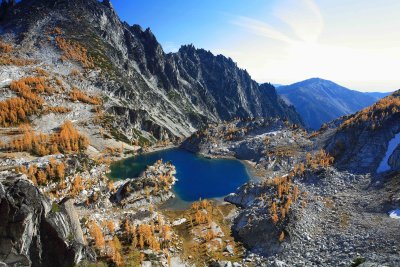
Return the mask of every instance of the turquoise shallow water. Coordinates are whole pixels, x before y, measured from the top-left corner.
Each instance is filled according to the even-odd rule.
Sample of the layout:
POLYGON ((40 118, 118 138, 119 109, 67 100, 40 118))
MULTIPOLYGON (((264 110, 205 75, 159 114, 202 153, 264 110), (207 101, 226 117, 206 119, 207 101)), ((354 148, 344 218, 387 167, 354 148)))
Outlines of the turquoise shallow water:
POLYGON ((164 162, 171 161, 176 168, 177 173, 176 176, 178 180, 174 187, 175 194, 178 194, 179 198, 185 201, 194 201, 206 198, 216 198, 224 196, 234 191, 240 186, 249 180, 249 175, 245 165, 238 160, 228 159, 208 159, 181 149, 175 148, 136 156, 117 162, 111 166, 111 170, 109 177, 113 179, 123 179, 137 177, 146 169, 146 166, 154 164, 159 159, 163 159, 164 162))

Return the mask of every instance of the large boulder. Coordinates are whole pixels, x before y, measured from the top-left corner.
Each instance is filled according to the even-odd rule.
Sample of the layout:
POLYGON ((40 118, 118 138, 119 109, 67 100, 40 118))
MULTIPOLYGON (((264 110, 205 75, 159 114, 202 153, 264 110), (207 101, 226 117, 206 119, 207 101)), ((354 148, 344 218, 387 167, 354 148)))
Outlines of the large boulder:
POLYGON ((72 266, 84 259, 90 261, 95 261, 95 253, 84 244, 82 233, 77 215, 71 202, 67 200, 59 204, 51 203, 32 183, 23 176, 8 176, 3 174, 0 180, 0 261, 11 266, 72 266))

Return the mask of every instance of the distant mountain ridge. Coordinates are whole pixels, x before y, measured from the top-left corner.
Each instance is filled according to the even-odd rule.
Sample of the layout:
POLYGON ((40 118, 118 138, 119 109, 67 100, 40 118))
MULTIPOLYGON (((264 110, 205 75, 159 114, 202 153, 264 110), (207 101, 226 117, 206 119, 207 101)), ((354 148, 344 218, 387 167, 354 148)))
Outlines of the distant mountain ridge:
POLYGON ((285 101, 287 103, 294 106, 297 111, 301 115, 306 126, 313 129, 319 129, 323 124, 342 116, 354 113, 364 108, 373 104, 380 99, 388 95, 390 93, 365 93, 349 89, 339 85, 331 81, 318 78, 314 78, 285 86, 281 86, 277 88, 277 92, 285 101))
POLYGON ((390 95, 393 92, 365 92, 365 94, 375 97, 378 100, 390 95))

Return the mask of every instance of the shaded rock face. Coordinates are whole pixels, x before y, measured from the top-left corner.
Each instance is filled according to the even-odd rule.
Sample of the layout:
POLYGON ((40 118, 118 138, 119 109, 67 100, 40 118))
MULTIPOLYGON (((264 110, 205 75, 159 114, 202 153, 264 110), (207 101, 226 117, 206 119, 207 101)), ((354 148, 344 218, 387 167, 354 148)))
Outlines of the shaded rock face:
MULTIPOLYGON (((176 53, 165 54, 153 33, 148 29, 144 30, 138 25, 131 26, 119 20, 109 1, 100 2, 95 0, 73 0, 69 1, 53 0, 44 0, 38 1, 24 0, 13 8, 0 25, 5 36, 9 36, 23 47, 29 46, 29 51, 39 49, 35 54, 39 57, 54 48, 42 40, 43 33, 58 27, 62 29, 64 38, 77 41, 88 49, 89 54, 96 57, 95 63, 109 76, 96 84, 110 96, 104 105, 111 114, 130 114, 119 118, 120 130, 130 132, 133 128, 145 131, 154 131, 157 139, 169 137, 186 137, 208 122, 228 120, 238 117, 275 117, 286 118, 294 123, 301 124, 301 119, 294 109, 286 105, 277 95, 274 87, 269 84, 258 85, 245 70, 240 69, 232 60, 221 55, 216 56, 202 49, 195 49, 192 45, 184 46, 176 53), (76 29, 85 29, 78 33, 76 29)), ((57 55, 54 54, 53 64, 57 64, 57 55)))
MULTIPOLYGON (((398 124, 393 124, 392 126, 376 131, 372 131, 360 128, 343 130, 338 131, 328 142, 327 151, 335 157, 335 165, 340 169, 346 169, 358 173, 368 173, 370 172, 375 173, 387 150, 389 141, 394 137, 396 133, 400 132, 400 128, 398 124)), ((394 159, 399 158, 395 155, 393 155, 391 165, 397 169, 399 163, 394 159)))
POLYGON ((113 127, 118 128, 125 129, 123 133, 127 133, 127 136, 135 136, 135 130, 140 130, 146 132, 151 133, 153 137, 159 140, 175 139, 177 136, 168 128, 157 123, 152 119, 151 115, 148 111, 144 110, 139 110, 118 106, 114 106, 108 111, 116 116, 114 121, 113 119, 113 127))
POLYGON ((232 229, 235 236, 248 248, 255 253, 266 256, 270 256, 280 252, 282 249, 281 242, 278 241, 278 237, 281 231, 279 227, 271 221, 271 217, 268 211, 268 203, 260 199, 261 194, 274 194, 272 188, 265 188, 264 186, 251 183, 244 185, 237 190, 238 191, 229 195, 223 200, 236 205, 242 208, 239 214, 235 219, 232 229))
POLYGON ((52 207, 49 201, 27 180, 23 178, 14 179, 0 183, 0 212, 1 216, 0 225, 0 260, 8 265, 29 266, 72 266, 83 259, 91 260, 95 260, 95 256, 94 252, 83 244, 83 240, 82 231, 76 223, 77 218, 71 217, 74 211, 70 204, 61 204, 61 209, 56 211, 52 207), (66 209, 70 212, 62 211, 66 209))
POLYGON ((1 4, 0 5, 0 21, 4 19, 8 14, 9 12, 15 4, 16 3, 15 0, 11 0, 7 1, 8 0, 2 0, 1 4))
POLYGON ((70 226, 67 233, 67 230, 65 236, 71 235, 77 242, 81 244, 85 244, 83 233, 81 228, 78 214, 75 209, 74 204, 74 200, 70 199, 65 199, 60 203, 62 213, 61 214, 65 215, 64 217, 70 222, 70 226))
MULTIPOLYGON (((381 161, 384 159, 389 146, 389 142, 394 138, 396 134, 400 133, 400 113, 396 112, 383 117, 379 122, 380 124, 375 128, 371 126, 371 121, 367 120, 347 127, 342 127, 338 126, 333 133, 325 142, 325 147, 328 152, 335 157, 335 166, 342 170, 348 170, 357 173, 376 173, 381 161)), ((396 170, 400 170, 399 153, 400 148, 398 146, 389 157, 388 163, 392 171, 396 170)), ((391 96, 400 97, 398 90, 391 96)), ((347 119, 357 115, 357 113, 349 117, 343 117, 347 119)))
POLYGON ((278 117, 287 118, 296 123, 301 123, 300 119, 293 108, 289 108, 277 95, 274 87, 269 84, 260 85, 252 79, 246 70, 239 69, 236 64, 232 60, 221 55, 215 56, 210 52, 202 49, 196 49, 193 45, 182 46, 177 53, 168 55, 169 59, 173 60, 173 65, 176 67, 180 84, 179 91, 184 94, 190 99, 192 103, 209 113, 208 117, 216 117, 223 120, 231 120, 236 117, 278 117))
POLYGON ((388 161, 389 166, 393 169, 395 170, 399 170, 400 168, 400 146, 397 146, 393 153, 390 157, 388 161))

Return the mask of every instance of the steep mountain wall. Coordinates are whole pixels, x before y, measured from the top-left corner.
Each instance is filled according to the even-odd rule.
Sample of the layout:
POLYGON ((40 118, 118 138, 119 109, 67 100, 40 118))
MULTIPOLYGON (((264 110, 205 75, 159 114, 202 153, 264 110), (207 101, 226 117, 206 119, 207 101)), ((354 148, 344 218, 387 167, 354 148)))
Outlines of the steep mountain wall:
POLYGON ((90 81, 106 94, 105 106, 110 114, 118 115, 113 120, 114 125, 130 138, 136 130, 148 133, 158 139, 164 139, 189 136, 194 131, 208 122, 228 120, 238 117, 276 117, 285 118, 294 123, 301 124, 300 116, 277 97, 274 87, 267 84, 259 86, 245 70, 240 69, 232 60, 221 55, 216 56, 202 49, 195 49, 192 45, 182 47, 177 53, 166 55, 150 29, 143 30, 138 24, 131 26, 120 20, 108 1, 100 2, 93 0, 73 0, 69 1, 55 0, 24 0, 14 6, 6 9, 0 25, 2 37, 17 44, 21 52, 34 59, 41 61, 64 73, 80 66, 75 62, 63 62, 59 60, 61 52, 50 35, 57 29, 60 37, 68 41, 76 42, 87 50, 89 56, 93 61, 94 66, 86 69, 90 74, 90 81))

